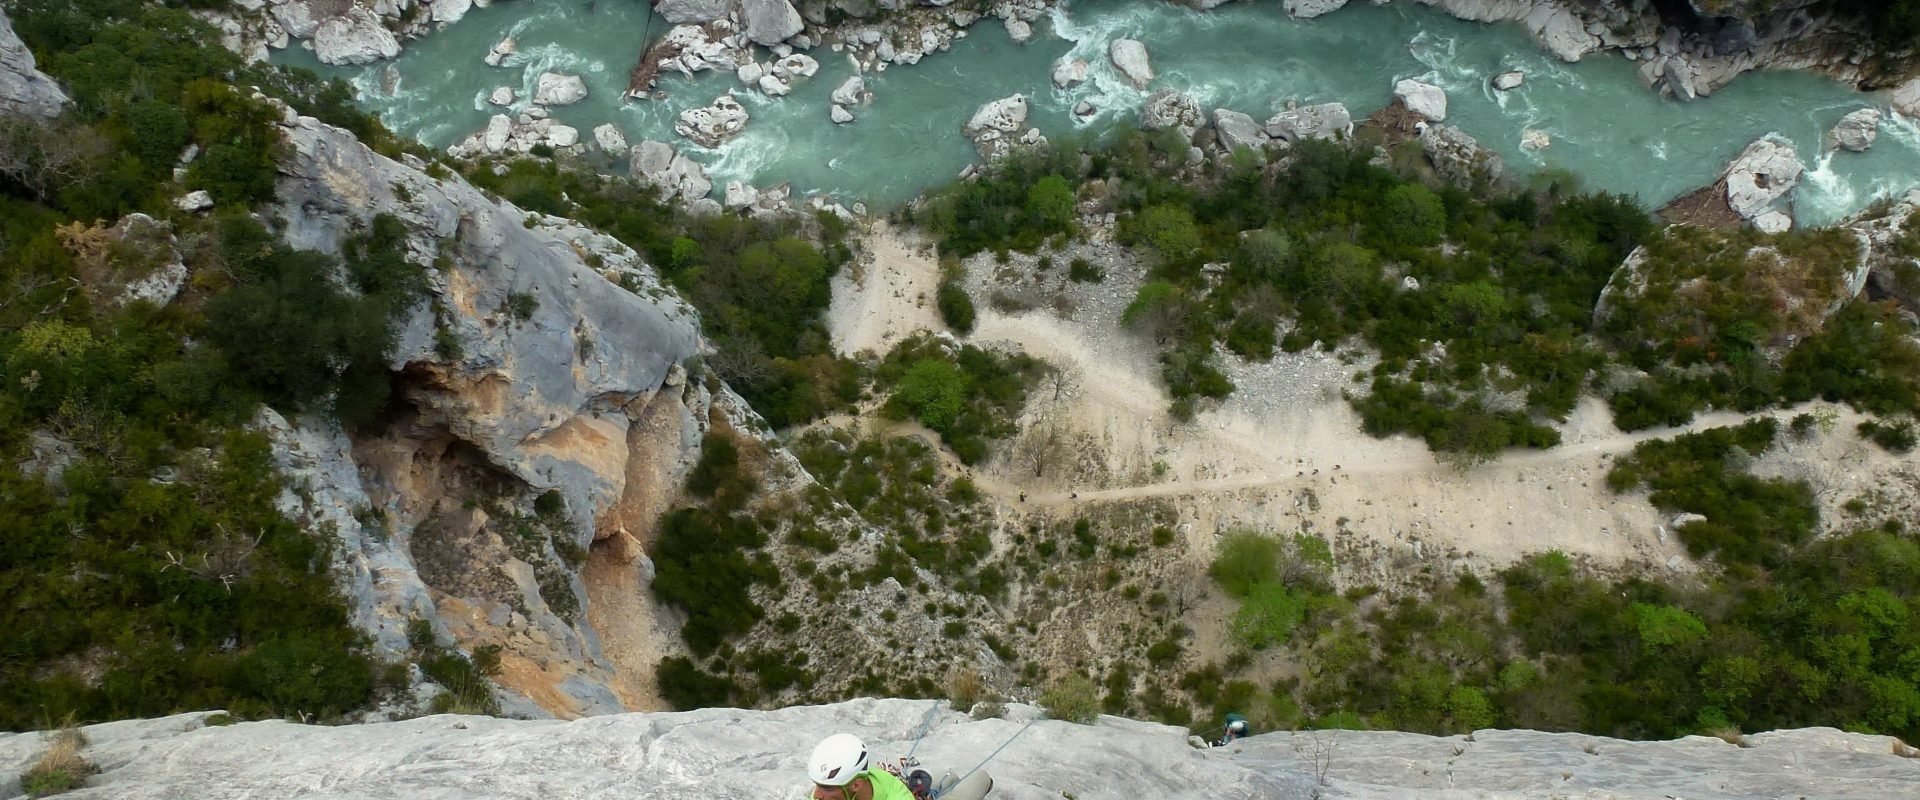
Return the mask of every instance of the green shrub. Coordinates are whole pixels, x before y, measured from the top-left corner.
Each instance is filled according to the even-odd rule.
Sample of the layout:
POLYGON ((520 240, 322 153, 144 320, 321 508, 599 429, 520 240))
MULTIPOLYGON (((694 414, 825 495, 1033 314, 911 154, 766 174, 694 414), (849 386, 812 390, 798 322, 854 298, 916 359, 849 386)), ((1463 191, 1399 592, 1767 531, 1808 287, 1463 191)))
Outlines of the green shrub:
POLYGON ((975 320, 975 309, 972 301, 962 286, 956 281, 949 280, 941 282, 937 291, 937 306, 946 325, 957 334, 968 335, 973 331, 975 320))
POLYGON ((1911 452, 1916 444, 1915 423, 1911 420, 1900 420, 1891 422, 1876 420, 1866 420, 1856 426, 1858 433, 1863 437, 1872 441, 1890 453, 1903 454, 1911 452))
POLYGON ((663 658, 656 670, 656 676, 662 697, 675 709, 683 711, 727 705, 740 691, 739 685, 729 677, 714 676, 703 671, 690 660, 679 656, 663 658))
POLYGON ((1090 724, 1097 719, 1100 712, 1100 704, 1098 688, 1094 682, 1083 675, 1075 673, 1067 675, 1053 682, 1040 698, 1040 704, 1050 718, 1080 724, 1090 724))

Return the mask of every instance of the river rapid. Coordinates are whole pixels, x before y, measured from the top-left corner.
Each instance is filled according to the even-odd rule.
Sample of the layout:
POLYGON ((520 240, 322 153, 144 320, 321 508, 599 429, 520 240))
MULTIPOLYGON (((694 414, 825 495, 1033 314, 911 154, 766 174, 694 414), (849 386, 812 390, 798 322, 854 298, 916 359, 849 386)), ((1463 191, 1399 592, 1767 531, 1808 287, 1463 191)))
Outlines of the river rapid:
MULTIPOLYGON (((362 67, 324 67, 303 49, 284 50, 276 60, 346 78, 391 129, 441 149, 481 129, 497 110, 484 99, 498 85, 518 89, 521 111, 542 70, 583 76, 590 96, 578 104, 550 109, 553 117, 583 132, 612 121, 632 140, 665 140, 707 165, 717 187, 736 179, 763 186, 791 181, 797 196, 819 193, 887 208, 952 179, 978 156, 959 128, 982 103, 1017 93, 1030 97, 1031 123, 1049 136, 1096 133, 1132 123, 1146 94, 1165 87, 1187 92, 1208 109, 1228 107, 1263 119, 1288 103, 1344 102, 1358 119, 1385 105, 1398 78, 1420 78, 1446 89, 1450 103, 1448 120, 1500 154, 1514 174, 1568 169, 1589 189, 1633 194, 1651 208, 1714 179, 1727 160, 1763 133, 1778 132, 1794 141, 1809 169, 1792 198, 1801 225, 1829 224, 1883 195, 1920 185, 1920 125, 1891 112, 1885 99, 1807 72, 1767 72, 1746 74, 1712 96, 1688 103, 1664 99, 1640 84, 1633 62, 1611 52, 1568 65, 1540 48, 1519 25, 1470 23, 1416 4, 1354 5, 1315 20, 1292 20, 1271 0, 1232 3, 1204 13, 1165 2, 1082 0, 1055 9, 1026 44, 1012 42, 998 19, 984 18, 946 52, 864 76, 875 101, 850 125, 830 123, 828 94, 857 68, 847 55, 815 47, 821 70, 780 99, 749 91, 730 73, 665 74, 659 83, 664 99, 626 101, 627 72, 643 50, 649 5, 641 0, 511 0, 471 11, 462 21, 410 44, 396 60, 362 67), (732 89, 753 117, 742 135, 710 151, 673 134, 672 123, 682 109, 701 106, 732 89), (1878 142, 1866 153, 1826 150, 1825 134, 1842 115, 1867 105, 1889 111, 1878 142), (1123 37, 1144 41, 1158 77, 1146 90, 1135 89, 1116 73, 1106 56, 1108 41, 1123 37), (1093 64, 1088 82, 1061 91, 1050 80, 1054 61, 1070 54, 1093 64), (520 48, 497 69, 481 62, 491 45, 511 34, 520 48), (1491 76, 1513 68, 1526 72, 1525 86, 1506 93, 1489 88, 1491 76), (1545 132, 1552 145, 1536 152, 1520 147, 1525 130, 1545 132), (1070 110, 1083 100, 1100 110, 1089 119, 1075 119, 1070 110)), ((672 27, 656 16, 650 26, 655 37, 672 27)))

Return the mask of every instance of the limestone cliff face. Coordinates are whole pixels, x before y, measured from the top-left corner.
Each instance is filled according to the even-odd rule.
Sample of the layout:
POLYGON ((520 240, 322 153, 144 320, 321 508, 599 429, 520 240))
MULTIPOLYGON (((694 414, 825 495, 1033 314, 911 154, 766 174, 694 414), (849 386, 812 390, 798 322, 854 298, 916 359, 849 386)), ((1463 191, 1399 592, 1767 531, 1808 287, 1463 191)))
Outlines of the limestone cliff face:
MULTIPOLYGON (((1748 735, 1740 746, 1705 736, 1666 742, 1631 742, 1577 734, 1490 730, 1452 738, 1388 732, 1331 731, 1256 735, 1227 747, 1198 751, 1185 744, 1186 730, 1106 716, 1089 727, 1041 719, 1033 707, 1014 705, 1004 719, 973 721, 954 711, 939 710, 914 754, 930 772, 966 773, 1006 741, 988 765, 996 800, 1143 798, 1182 800, 1329 798, 1566 798, 1730 800, 1763 797, 1909 798, 1920 781, 1920 757, 1891 738, 1811 729, 1748 735)), ((807 796, 804 759, 818 739, 838 730, 860 735, 879 759, 904 757, 934 701, 858 700, 832 705, 761 711, 715 709, 669 714, 631 714, 568 722, 440 716, 402 722, 327 728, 272 721, 205 728, 206 713, 90 726, 85 756, 102 769, 73 799, 157 800, 277 797, 538 800, 560 797, 787 799, 807 796)), ((0 781, 12 781, 45 746, 40 735, 0 735, 0 781)), ((18 784, 0 782, 0 797, 18 796, 18 784)))
POLYGON ((0 13, 0 115, 16 115, 44 119, 56 116, 68 102, 68 98, 55 82, 37 69, 35 59, 12 29, 11 23, 4 13, 0 13))
MULTIPOLYGON (((456 176, 440 178, 373 152, 344 130, 290 114, 283 124, 290 154, 281 161, 276 209, 285 241, 297 248, 333 253, 378 215, 392 215, 405 226, 407 256, 429 269, 430 296, 402 323, 391 366, 399 375, 394 421, 386 430, 346 436, 330 421, 263 416, 260 426, 274 435, 293 488, 283 506, 342 544, 338 564, 359 622, 389 659, 405 655, 408 620, 427 619, 443 639, 466 648, 501 645, 509 713, 605 714, 649 703, 603 649, 584 575, 594 558, 610 559, 621 574, 648 570, 630 528, 652 524, 693 460, 715 396, 687 379, 681 365, 703 349, 696 315, 627 247, 566 220, 534 215, 488 197, 456 176)), ((647 606, 618 624, 651 624, 656 613, 647 606)), ((644 580, 626 581, 644 595, 644 580)))

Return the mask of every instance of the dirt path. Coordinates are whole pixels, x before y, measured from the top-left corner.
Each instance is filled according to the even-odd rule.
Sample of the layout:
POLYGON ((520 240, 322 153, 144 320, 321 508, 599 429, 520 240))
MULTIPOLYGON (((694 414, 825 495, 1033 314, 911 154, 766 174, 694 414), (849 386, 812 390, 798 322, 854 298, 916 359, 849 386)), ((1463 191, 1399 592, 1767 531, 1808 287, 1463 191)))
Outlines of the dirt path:
POLYGON ((863 239, 864 253, 832 280, 832 299, 828 313, 828 326, 834 347, 841 355, 852 356, 865 350, 884 355, 897 341, 918 330, 944 330, 935 302, 940 272, 929 245, 916 233, 895 231, 885 220, 876 221, 863 239))
MULTIPOLYGON (((1233 364, 1239 392, 1185 424, 1169 417, 1152 345, 1121 327, 1116 316, 1131 288, 1123 275, 1103 286, 1081 288, 1073 320, 1044 309, 1005 314, 982 303, 972 343, 1020 349, 1060 370, 1034 390, 1016 434, 989 463, 970 470, 975 483, 1012 515, 1097 516, 1106 507, 1149 501, 1171 501, 1196 562, 1211 558, 1215 536, 1228 530, 1311 531, 1384 552, 1381 561, 1428 562, 1436 558, 1496 568, 1544 550, 1559 550, 1603 564, 1693 569, 1662 514, 1637 495, 1617 495, 1604 484, 1612 459, 1642 442, 1745 421, 1744 414, 1708 414, 1681 428, 1624 433, 1616 429, 1604 402, 1586 398, 1562 428, 1564 443, 1548 450, 1508 452, 1495 462, 1466 469, 1438 462, 1419 439, 1368 437, 1342 394, 1367 364, 1330 353, 1283 354, 1266 364, 1233 364)), ((835 347, 846 353, 890 343, 937 316, 930 308, 899 300, 938 285, 938 266, 933 254, 882 228, 870 242, 869 278, 845 299, 836 294, 835 347)), ((1897 460, 1871 458, 1852 449, 1844 457, 1876 472, 1899 466, 1897 460)), ((917 426, 867 420, 890 433, 938 439, 917 426)), ((1809 453, 1771 468, 1781 475, 1807 470, 1809 453)), ((1853 487, 1867 485, 1845 469, 1825 482, 1853 487)), ((1856 417, 1842 409, 1840 424, 1850 431, 1856 417)))

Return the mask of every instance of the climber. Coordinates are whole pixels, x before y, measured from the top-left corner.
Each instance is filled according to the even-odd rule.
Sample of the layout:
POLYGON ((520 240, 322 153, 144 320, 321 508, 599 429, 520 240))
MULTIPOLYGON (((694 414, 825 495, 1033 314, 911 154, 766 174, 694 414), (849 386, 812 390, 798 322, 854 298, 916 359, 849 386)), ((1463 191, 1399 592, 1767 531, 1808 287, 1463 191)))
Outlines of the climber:
POLYGON ((1246 737, 1250 731, 1248 723, 1242 715, 1228 712, 1222 738, 1213 746, 1224 746, 1238 739, 1246 737))
POLYGON ((811 796, 815 800, 967 800, 982 800, 992 786, 992 779, 983 771, 976 769, 962 780, 948 772, 937 783, 924 771, 914 770, 906 781, 885 769, 873 767, 869 752, 862 740, 852 734, 840 733, 829 736, 816 746, 809 761, 808 773, 815 786, 811 796))

